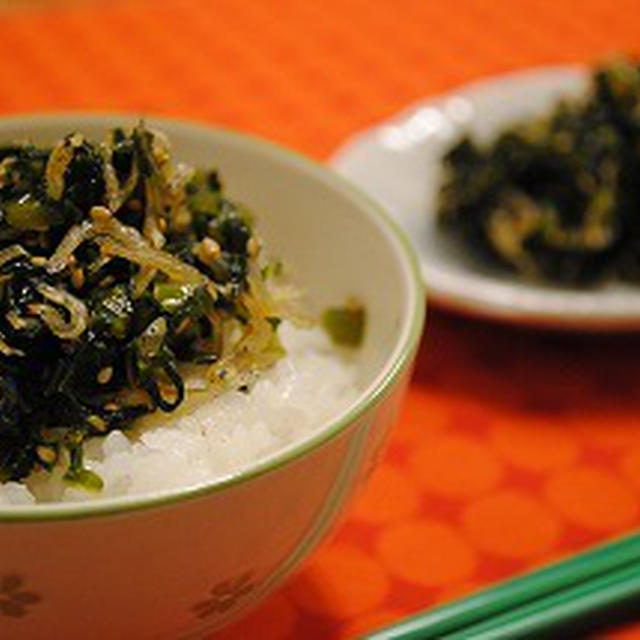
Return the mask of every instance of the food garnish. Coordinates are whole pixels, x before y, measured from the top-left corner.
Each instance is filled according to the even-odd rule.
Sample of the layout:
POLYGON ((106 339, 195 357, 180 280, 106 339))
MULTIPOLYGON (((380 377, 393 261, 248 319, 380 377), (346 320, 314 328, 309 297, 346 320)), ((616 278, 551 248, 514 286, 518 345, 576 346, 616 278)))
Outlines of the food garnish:
POLYGON ((343 306, 326 308, 322 316, 322 324, 328 334, 336 345, 352 347, 358 347, 362 342, 364 335, 366 315, 363 305, 355 299, 349 299, 343 306))
POLYGON ((72 133, 50 148, 21 143, 0 148, 0 481, 22 479, 33 471, 64 464, 67 479, 86 488, 100 489, 101 479, 83 465, 83 443, 90 437, 128 428, 138 417, 158 410, 171 412, 184 401, 186 387, 214 389, 246 388, 254 375, 284 355, 276 331, 281 318, 290 316, 291 296, 278 293, 273 284, 279 270, 264 264, 250 212, 225 196, 217 173, 173 163, 165 136, 140 124, 131 131, 114 128, 103 142, 89 141, 81 133, 72 133))
POLYGON ((593 71, 589 93, 582 98, 560 101, 547 116, 506 129, 490 144, 483 146, 466 137, 452 148, 444 158, 446 178, 440 196, 439 219, 444 229, 460 237, 481 259, 505 266, 527 277, 575 285, 587 285, 607 278, 640 281, 640 96, 640 66, 630 61, 618 61, 593 71))

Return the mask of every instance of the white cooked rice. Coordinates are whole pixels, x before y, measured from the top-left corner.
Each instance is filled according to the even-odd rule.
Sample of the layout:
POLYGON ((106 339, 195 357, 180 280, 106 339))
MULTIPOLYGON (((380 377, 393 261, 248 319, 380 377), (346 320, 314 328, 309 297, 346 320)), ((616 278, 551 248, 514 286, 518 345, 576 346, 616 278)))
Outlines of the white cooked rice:
POLYGON ((85 465, 103 478, 104 488, 100 493, 88 492, 68 486, 61 478, 62 471, 33 473, 24 484, 13 482, 0 484, 0 505, 15 505, 59 501, 81 501, 127 495, 153 493, 207 482, 236 472, 308 435, 326 420, 338 414, 354 401, 358 391, 356 362, 337 351, 321 329, 297 329, 284 322, 279 331, 288 355, 268 371, 264 372, 249 393, 233 391, 208 401, 204 392, 196 393, 173 414, 160 414, 144 420, 135 437, 116 431, 103 438, 95 438, 85 444, 85 465))

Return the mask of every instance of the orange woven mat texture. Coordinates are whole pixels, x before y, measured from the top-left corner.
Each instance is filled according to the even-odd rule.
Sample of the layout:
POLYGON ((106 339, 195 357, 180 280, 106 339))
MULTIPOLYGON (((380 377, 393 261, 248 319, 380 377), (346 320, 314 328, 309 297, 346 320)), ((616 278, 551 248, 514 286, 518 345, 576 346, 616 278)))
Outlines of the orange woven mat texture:
MULTIPOLYGON (((640 337, 569 336, 497 327, 432 311, 408 398, 385 460, 331 544, 321 549, 298 575, 247 619, 221 633, 222 638, 319 639, 351 638, 366 630, 636 528, 640 523, 640 337)), ((444 3, 421 0, 273 0, 258 2, 226 0, 136 0, 130 2, 4 3, 0 16, 0 112, 70 109, 123 110, 194 118, 254 132, 322 159, 347 136, 391 114, 411 101, 484 76, 536 65, 593 61, 620 52, 635 53, 639 45, 640 5, 633 1, 453 0, 444 3)), ((618 637, 640 637, 640 632, 628 627, 618 637)))

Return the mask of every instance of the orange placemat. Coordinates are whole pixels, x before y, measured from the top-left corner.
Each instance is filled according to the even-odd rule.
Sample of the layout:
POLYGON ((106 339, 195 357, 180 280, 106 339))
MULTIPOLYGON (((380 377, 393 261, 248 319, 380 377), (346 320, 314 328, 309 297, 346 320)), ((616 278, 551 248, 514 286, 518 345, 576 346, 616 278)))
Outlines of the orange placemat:
MULTIPOLYGON (((345 638, 638 527, 640 523, 640 430, 638 426, 640 375, 640 337, 559 336, 493 326, 432 311, 409 396, 386 458, 332 543, 316 554, 301 572, 251 616, 221 634, 224 639, 345 638)), ((235 2, 231 0, 134 0, 130 2, 6 3, 0 15, 0 112, 78 108, 121 109, 189 117, 249 130, 322 159, 347 135, 393 113, 408 102, 482 76, 532 65, 593 60, 618 51, 637 51, 640 20, 636 1, 584 0, 580 2, 452 0, 448 2, 351 0, 235 2)), ((640 632, 628 628, 619 635, 640 638, 640 632)))

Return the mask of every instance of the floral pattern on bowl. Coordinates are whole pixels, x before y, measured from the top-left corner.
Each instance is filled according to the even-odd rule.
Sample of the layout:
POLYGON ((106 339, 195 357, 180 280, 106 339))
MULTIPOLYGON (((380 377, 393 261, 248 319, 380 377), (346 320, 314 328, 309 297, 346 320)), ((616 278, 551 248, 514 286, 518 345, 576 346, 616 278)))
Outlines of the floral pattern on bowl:
POLYGON ((256 585, 253 581, 253 571, 248 571, 235 578, 221 581, 211 589, 208 598, 194 605, 192 609, 198 618, 205 618, 215 614, 220 614, 225 613, 234 607, 238 601, 255 589, 256 585))
POLYGON ((14 573, 3 575, 0 579, 0 616, 4 616, 16 618, 21 618, 31 613, 31 607, 41 601, 42 597, 37 593, 23 589, 25 580, 19 575, 14 573))

